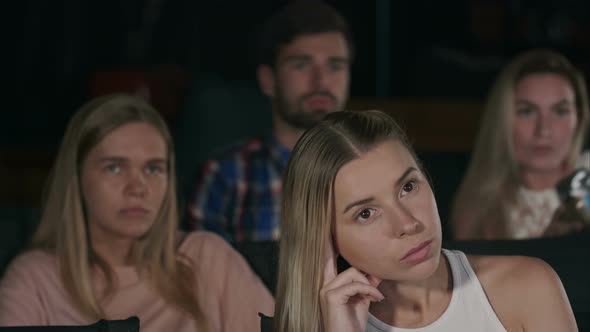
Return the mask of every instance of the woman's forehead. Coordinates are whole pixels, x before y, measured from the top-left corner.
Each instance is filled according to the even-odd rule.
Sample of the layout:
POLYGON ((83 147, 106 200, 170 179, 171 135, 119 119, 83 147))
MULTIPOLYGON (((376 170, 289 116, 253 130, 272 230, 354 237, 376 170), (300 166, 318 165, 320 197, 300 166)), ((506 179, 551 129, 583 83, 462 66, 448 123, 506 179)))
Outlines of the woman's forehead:
POLYGON ((372 187, 385 183, 392 184, 403 175, 409 167, 413 167, 417 170, 419 169, 416 162, 411 154, 402 143, 396 140, 392 140, 381 143, 364 153, 358 158, 352 160, 343 166, 336 175, 335 182, 335 190, 337 195, 339 191, 346 192, 353 190, 358 190, 362 188, 370 189, 372 187))

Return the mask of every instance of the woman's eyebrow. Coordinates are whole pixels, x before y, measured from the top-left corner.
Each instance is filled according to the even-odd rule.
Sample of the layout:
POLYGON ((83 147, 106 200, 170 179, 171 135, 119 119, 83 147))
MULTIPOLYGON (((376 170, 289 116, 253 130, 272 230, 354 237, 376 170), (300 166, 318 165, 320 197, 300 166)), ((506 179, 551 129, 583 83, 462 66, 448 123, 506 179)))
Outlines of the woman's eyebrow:
POLYGON ((343 214, 344 214, 352 208, 356 206, 365 204, 370 202, 374 200, 373 196, 368 198, 366 198, 358 200, 347 205, 343 212, 343 214))
MULTIPOLYGON (((344 210, 343 213, 344 214, 350 210, 352 208, 356 206, 366 204, 374 200, 374 197, 367 197, 369 198, 364 198, 353 202, 347 205, 344 210)), ((405 172, 400 176, 396 182, 396 186, 399 186, 408 176, 408 175, 417 170, 414 166, 410 166, 405 172)))

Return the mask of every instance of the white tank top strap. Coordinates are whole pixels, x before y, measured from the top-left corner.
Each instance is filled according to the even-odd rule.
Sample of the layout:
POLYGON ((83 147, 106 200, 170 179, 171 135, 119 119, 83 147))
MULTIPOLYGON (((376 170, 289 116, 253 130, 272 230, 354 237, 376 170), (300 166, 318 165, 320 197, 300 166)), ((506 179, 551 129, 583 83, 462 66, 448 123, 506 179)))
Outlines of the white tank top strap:
POLYGON ((427 326, 416 328, 401 328, 391 326, 381 321, 370 313, 369 314, 368 322, 366 332, 420 332, 451 331, 456 332, 471 331, 494 332, 507 332, 501 323, 488 300, 486 295, 475 273, 471 267, 467 258, 462 252, 458 251, 442 249, 442 251, 449 263, 453 280, 453 290, 449 304, 447 308, 439 318, 427 326))

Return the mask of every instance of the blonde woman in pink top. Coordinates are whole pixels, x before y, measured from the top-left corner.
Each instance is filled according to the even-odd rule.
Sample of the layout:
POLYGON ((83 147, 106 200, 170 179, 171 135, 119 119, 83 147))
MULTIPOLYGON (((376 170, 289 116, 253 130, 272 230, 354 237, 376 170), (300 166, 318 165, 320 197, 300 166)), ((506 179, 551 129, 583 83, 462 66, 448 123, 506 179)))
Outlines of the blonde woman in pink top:
POLYGON ((82 107, 69 124, 48 183, 40 225, 33 239, 32 248, 18 257, 11 263, 0 284, 0 326, 41 325, 86 325, 101 319, 123 319, 138 315, 142 331, 256 331, 260 330, 258 313, 273 314, 274 302, 269 292, 251 270, 243 258, 224 241, 215 235, 204 232, 184 234, 177 231, 177 217, 174 157, 170 133, 160 115, 145 102, 126 95, 113 95, 95 99, 82 107))

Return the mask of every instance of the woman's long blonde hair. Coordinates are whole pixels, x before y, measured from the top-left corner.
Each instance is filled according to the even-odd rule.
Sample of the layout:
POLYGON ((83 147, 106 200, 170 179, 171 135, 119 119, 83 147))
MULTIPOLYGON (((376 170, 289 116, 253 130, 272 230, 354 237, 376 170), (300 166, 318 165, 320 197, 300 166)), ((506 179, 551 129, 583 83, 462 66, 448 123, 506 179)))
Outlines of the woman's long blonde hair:
POLYGON ((328 114, 319 124, 305 132, 294 148, 284 176, 284 183, 282 201, 281 234, 275 316, 275 331, 286 332, 324 332, 320 310, 319 293, 323 283, 323 275, 327 245, 330 240, 333 220, 333 183, 337 173, 343 165, 359 157, 378 144, 388 140, 399 140, 416 159, 403 132, 392 118, 386 114, 378 111, 366 111, 358 112, 345 111, 328 114))
POLYGON ((54 253, 58 259, 63 283, 73 302, 90 321, 107 318, 99 302, 114 291, 117 282, 113 277, 113 272, 106 262, 93 251, 90 241, 80 182, 82 165, 88 154, 101 140, 114 130, 126 124, 136 122, 144 122, 156 128, 166 143, 168 162, 168 184, 165 195, 155 222, 151 229, 134 244, 132 252, 137 269, 146 272, 154 286, 168 302, 192 316, 198 326, 205 324, 205 319, 196 297, 192 266, 190 261, 176 254, 177 227, 178 217, 176 197, 174 154, 171 136, 163 119, 149 104, 135 97, 117 94, 98 98, 82 106, 70 121, 45 189, 41 221, 32 241, 32 247, 54 253), (106 277, 107 286, 104 294, 96 294, 94 270, 97 266, 106 277))
POLYGON ((502 70, 492 87, 488 96, 469 168, 454 199, 451 217, 454 233, 462 232, 471 233, 475 238, 485 236, 506 237, 507 206, 515 201, 516 192, 521 183, 518 165, 514 156, 512 138, 512 121, 514 110, 513 94, 515 87, 520 80, 531 74, 546 73, 557 74, 569 82, 575 94, 575 106, 578 120, 566 162, 568 167, 573 167, 581 152, 587 132, 589 116, 588 98, 584 76, 562 55, 550 50, 531 50, 517 57, 502 70), (466 224, 460 224, 459 220, 470 221, 466 224), (457 229, 465 226, 469 229, 457 229))

